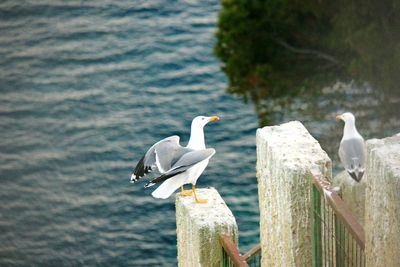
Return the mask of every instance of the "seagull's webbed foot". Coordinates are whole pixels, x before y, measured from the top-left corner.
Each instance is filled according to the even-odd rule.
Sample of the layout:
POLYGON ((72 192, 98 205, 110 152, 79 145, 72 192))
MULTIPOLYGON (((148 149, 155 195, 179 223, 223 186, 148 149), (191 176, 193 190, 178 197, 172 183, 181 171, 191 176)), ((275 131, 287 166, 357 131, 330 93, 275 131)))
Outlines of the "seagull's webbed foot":
POLYGON ((184 190, 183 186, 181 186, 181 190, 180 195, 183 196, 191 196, 192 194, 192 190, 184 190))
POLYGON ((196 203, 200 204, 204 204, 208 203, 207 199, 195 198, 196 203))
POLYGON ((196 192, 195 189, 195 185, 193 185, 192 188, 192 190, 194 194, 195 202, 199 204, 206 204, 208 201, 205 199, 197 198, 196 192))

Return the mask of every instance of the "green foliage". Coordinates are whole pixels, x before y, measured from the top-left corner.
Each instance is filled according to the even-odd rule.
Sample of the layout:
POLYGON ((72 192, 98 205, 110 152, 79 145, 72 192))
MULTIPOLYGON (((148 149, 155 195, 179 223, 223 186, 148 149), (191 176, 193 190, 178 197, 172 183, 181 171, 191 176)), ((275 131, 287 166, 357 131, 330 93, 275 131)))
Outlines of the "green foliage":
POLYGON ((222 6, 218 20, 217 42, 213 50, 223 63, 223 70, 229 78, 228 92, 241 95, 246 99, 250 98, 255 102, 264 98, 296 95, 304 88, 318 88, 334 80, 352 78, 361 79, 390 88, 399 84, 397 72, 399 68, 400 50, 399 17, 400 5, 397 0, 385 0, 381 1, 369 0, 328 1, 320 0, 221 0, 222 6))

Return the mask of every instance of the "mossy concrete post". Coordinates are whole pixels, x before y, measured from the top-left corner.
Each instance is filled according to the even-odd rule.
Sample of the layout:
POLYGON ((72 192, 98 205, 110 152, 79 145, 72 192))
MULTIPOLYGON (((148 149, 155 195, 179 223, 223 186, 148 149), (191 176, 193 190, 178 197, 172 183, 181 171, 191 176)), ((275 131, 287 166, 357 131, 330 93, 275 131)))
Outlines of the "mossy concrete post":
POLYGON ((300 122, 295 121, 276 126, 266 127, 257 130, 257 171, 260 217, 260 240, 262 252, 262 266, 312 266, 311 191, 311 176, 321 174, 330 179, 332 174, 331 167, 331 161, 327 155, 321 148, 318 142, 314 139, 300 122))
POLYGON ((366 260, 367 266, 379 266, 392 267, 399 266, 400 262, 399 258, 400 248, 400 135, 378 140, 376 139, 367 141, 367 166, 365 220, 366 243, 365 248, 366 260))
POLYGON ((228 234, 234 242, 237 243, 238 237, 238 230, 235 218, 217 191, 213 187, 208 189, 200 189, 196 190, 198 197, 204 198, 208 200, 208 204, 196 204, 193 197, 186 197, 182 196, 178 193, 176 199, 177 244, 178 256, 178 266, 185 267, 207 266, 208 267, 220 266, 222 258, 222 248, 219 242, 219 238, 220 234, 228 234))

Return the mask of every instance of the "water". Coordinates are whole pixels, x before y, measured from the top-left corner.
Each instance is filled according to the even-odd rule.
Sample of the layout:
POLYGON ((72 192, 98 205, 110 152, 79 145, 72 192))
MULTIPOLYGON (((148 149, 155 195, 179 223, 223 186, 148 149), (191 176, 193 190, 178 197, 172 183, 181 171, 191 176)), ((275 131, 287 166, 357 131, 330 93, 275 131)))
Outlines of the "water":
POLYGON ((184 145, 188 140, 190 121, 196 115, 218 115, 223 119, 206 126, 206 143, 218 151, 197 183, 199 187, 213 186, 219 191, 236 217, 239 228, 241 250, 245 251, 258 242, 258 202, 255 172, 255 133, 259 121, 265 121, 265 113, 274 124, 296 119, 302 121, 334 159, 334 170, 340 170, 336 153, 341 133, 341 125, 333 119, 338 111, 352 110, 358 114, 359 129, 367 138, 387 136, 400 131, 400 123, 397 110, 399 98, 392 98, 389 105, 374 96, 369 86, 361 87, 350 84, 338 84, 323 89, 321 94, 311 99, 304 98, 294 99, 289 106, 279 105, 279 100, 259 103, 256 107, 224 92, 228 82, 220 69, 220 63, 212 54, 219 5, 217 0, 187 1, 87 1, 83 2, 41 1, 27 2, 3 1, 0 5, 0 203, 0 266, 176 266, 176 243, 174 199, 156 200, 149 196, 153 189, 143 189, 144 182, 132 185, 129 181, 132 168, 149 146, 164 137, 177 134, 184 145))
POLYGON ((81 2, 45 1, 3 1, 0 5, 0 180, 0 266, 172 266, 176 264, 176 243, 174 199, 156 200, 150 196, 151 190, 143 190, 144 183, 132 185, 129 180, 133 165, 151 144, 164 137, 175 134, 180 135, 183 144, 187 143, 191 118, 197 115, 218 115, 223 119, 206 127, 206 143, 218 151, 198 183, 199 187, 213 186, 217 188, 237 218, 240 230, 241 249, 245 250, 258 241, 258 208, 255 172, 255 130, 257 126, 257 117, 251 105, 243 104, 241 100, 225 94, 226 80, 212 51, 217 13, 219 8, 218 1, 89 1, 81 2))

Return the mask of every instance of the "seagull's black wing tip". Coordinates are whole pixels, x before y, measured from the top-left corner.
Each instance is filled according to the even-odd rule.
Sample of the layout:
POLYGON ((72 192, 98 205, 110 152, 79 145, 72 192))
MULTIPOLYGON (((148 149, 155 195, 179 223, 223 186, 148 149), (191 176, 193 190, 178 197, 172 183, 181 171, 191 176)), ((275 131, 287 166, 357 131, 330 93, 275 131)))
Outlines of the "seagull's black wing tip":
POLYGON ((167 180, 168 179, 173 177, 184 172, 186 170, 178 170, 178 169, 169 173, 165 173, 160 176, 157 177, 148 182, 144 187, 145 188, 147 188, 159 183, 161 183, 167 180))
POLYGON ((361 172, 359 173, 357 178, 358 178, 357 182, 360 182, 363 176, 364 172, 361 172))
POLYGON ((137 176, 133 173, 131 176, 130 181, 131 183, 135 183, 136 181, 140 179, 141 178, 137 176))
POLYGON ((144 157, 146 156, 143 156, 139 161, 136 166, 131 177, 130 182, 133 183, 137 181, 152 171, 152 167, 150 166, 145 166, 144 163, 144 157))
POLYGON ((151 182, 146 183, 144 186, 144 188, 147 188, 152 186, 156 184, 157 183, 154 183, 150 181, 151 182))
POLYGON ((348 172, 351 177, 357 182, 360 182, 363 176, 364 172, 362 172, 358 173, 358 175, 354 172, 348 172))

